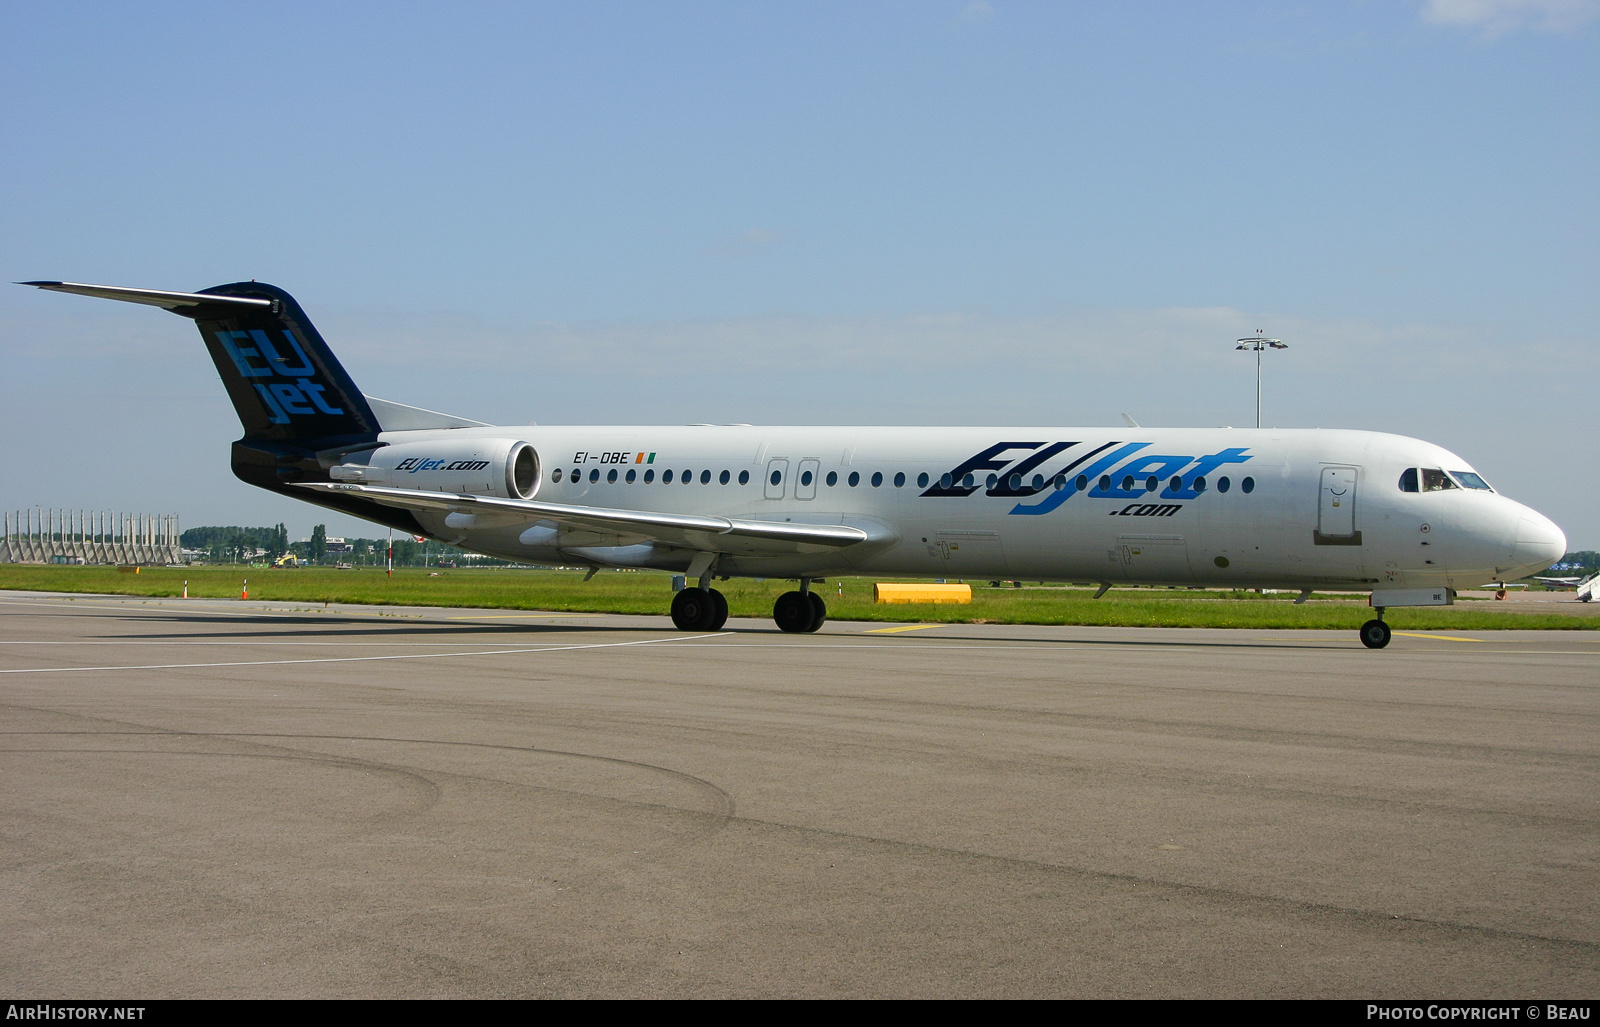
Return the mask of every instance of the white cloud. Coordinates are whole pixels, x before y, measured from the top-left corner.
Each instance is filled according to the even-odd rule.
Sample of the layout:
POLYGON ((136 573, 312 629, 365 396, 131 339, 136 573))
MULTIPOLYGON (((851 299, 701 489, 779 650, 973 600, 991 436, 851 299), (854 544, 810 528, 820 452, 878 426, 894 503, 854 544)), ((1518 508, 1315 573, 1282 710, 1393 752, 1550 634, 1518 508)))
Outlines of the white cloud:
POLYGON ((985 0, 971 0, 956 17, 956 22, 963 24, 981 24, 992 20, 996 12, 992 5, 985 0))
POLYGON ((1549 32, 1573 32, 1600 17, 1600 0, 1428 0, 1422 12, 1423 20, 1435 24, 1481 29, 1486 38, 1495 38, 1526 28, 1549 32))
POLYGON ((737 235, 720 241, 708 248, 707 254, 711 256, 731 258, 750 257, 766 251, 784 241, 784 236, 775 230, 759 228, 752 228, 737 235))

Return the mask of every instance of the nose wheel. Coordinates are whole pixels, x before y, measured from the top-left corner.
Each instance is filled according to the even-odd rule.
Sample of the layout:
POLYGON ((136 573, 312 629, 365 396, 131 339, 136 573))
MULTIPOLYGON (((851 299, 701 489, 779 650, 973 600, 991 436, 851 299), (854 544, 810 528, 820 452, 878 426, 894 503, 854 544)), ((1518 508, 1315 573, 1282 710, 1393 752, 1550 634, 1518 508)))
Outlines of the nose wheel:
POLYGON ((1363 624, 1360 629, 1360 638, 1363 644, 1370 649, 1381 649, 1387 646, 1391 639, 1391 628, 1380 618, 1375 618, 1363 624))
POLYGON ((716 631, 722 628, 728 617, 728 605, 725 597, 718 590, 695 587, 688 587, 677 592, 672 601, 671 614, 675 627, 688 631, 716 631))

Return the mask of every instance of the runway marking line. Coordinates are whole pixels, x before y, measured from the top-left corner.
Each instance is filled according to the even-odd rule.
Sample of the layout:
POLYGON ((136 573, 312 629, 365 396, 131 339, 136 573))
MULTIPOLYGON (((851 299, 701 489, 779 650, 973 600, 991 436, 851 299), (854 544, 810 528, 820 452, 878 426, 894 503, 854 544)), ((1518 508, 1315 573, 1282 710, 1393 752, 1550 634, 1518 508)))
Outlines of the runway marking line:
POLYGON ((206 663, 155 665, 0 669, 0 674, 25 673, 92 672, 158 669, 193 669, 219 667, 284 665, 448 658, 462 656, 478 656, 553 652, 620 647, 721 637, 717 634, 636 640, 617 643, 595 643, 579 645, 526 647, 512 649, 469 652, 408 654, 375 656, 258 661, 238 661, 206 663))
POLYGON ((479 620, 502 619, 520 619, 539 618, 550 619, 592 616, 591 614, 571 613, 560 613, 556 614, 542 613, 531 613, 527 614, 481 615, 452 615, 442 618, 448 620, 479 620))
POLYGON ((863 634, 890 633, 904 632, 937 628, 953 626, 945 623, 937 623, 935 624, 919 624, 906 626, 872 629, 863 632, 863 634))
POLYGON ((1482 642, 1487 640, 1481 639, 1433 634, 1425 634, 1405 632, 1392 632, 1396 636, 1464 642, 1482 642))

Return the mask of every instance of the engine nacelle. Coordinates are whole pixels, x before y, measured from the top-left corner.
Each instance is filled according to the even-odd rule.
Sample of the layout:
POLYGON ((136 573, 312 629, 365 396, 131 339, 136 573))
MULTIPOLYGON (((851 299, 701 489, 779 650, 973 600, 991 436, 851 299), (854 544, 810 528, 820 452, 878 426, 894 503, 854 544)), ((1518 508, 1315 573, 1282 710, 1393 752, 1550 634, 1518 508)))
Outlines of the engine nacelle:
POLYGON ((540 461, 531 444, 510 438, 470 437, 401 443, 350 455, 344 462, 329 469, 333 480, 429 491, 482 494, 511 499, 532 499, 540 483, 540 461))

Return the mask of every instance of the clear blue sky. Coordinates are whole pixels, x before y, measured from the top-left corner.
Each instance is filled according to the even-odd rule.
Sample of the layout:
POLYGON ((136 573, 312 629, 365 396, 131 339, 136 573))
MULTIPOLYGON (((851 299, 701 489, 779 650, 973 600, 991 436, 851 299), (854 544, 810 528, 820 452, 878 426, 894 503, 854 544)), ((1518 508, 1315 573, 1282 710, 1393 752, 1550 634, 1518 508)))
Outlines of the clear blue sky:
MULTIPOLYGON (((1259 326, 1293 344, 1268 358, 1267 423, 1376 428, 1424 437, 1460 452, 1503 490, 1555 517, 1577 547, 1600 548, 1591 466, 1600 429, 1597 224, 1600 4, 1590 0, 1275 3, 1018 2, 342 4, 8 4, 0 51, 0 260, 8 280, 51 278, 186 290, 253 277, 294 291, 367 392, 497 421, 1115 424, 1124 409, 1146 424, 1250 424, 1254 366, 1230 342, 1259 326)), ((323 515, 234 482, 225 463, 237 426, 190 324, 158 311, 9 288, 0 293, 1 426, 13 468, 0 478, 0 506, 96 506, 179 511, 186 524, 287 522, 300 535, 323 515)), ((332 533, 378 530, 330 518, 332 533)))

